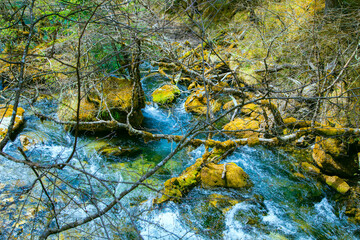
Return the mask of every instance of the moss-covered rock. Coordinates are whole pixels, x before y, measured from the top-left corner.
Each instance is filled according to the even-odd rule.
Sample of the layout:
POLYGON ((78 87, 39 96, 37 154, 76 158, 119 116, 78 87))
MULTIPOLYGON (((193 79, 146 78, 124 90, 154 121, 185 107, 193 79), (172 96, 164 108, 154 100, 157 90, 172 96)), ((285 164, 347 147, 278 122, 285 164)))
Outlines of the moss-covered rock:
POLYGON ((209 197, 209 204, 218 209, 222 211, 223 215, 224 214, 231 209, 231 207, 235 205, 240 202, 238 199, 234 199, 228 196, 223 195, 219 194, 211 194, 209 197))
POLYGON ((306 172, 310 174, 312 174, 317 175, 321 173, 319 168, 318 168, 312 164, 307 162, 302 162, 301 165, 302 169, 306 172))
MULTIPOLYGON (((207 110, 207 101, 204 89, 199 89, 188 97, 185 103, 185 111, 190 112, 202 115, 202 114, 206 114, 207 110)), ((210 108, 213 113, 218 112, 221 108, 221 103, 218 101, 214 99, 209 99, 210 108)))
POLYGON ((323 140, 321 137, 317 137, 316 142, 314 146, 312 156, 315 162, 325 174, 340 176, 347 177, 353 177, 358 171, 358 162, 357 155, 353 156, 347 154, 344 148, 338 145, 339 141, 330 139, 323 140))
POLYGON ((163 105, 164 104, 169 104, 173 102, 180 93, 180 89, 175 85, 165 85, 155 90, 152 94, 153 102, 163 105))
POLYGON ((229 134, 234 135, 240 138, 259 137, 259 133, 255 131, 258 131, 260 127, 260 122, 252 118, 248 117, 245 118, 236 118, 232 121, 225 125, 223 129, 229 134))
MULTIPOLYGON (((0 125, 0 142, 5 135, 6 135, 8 127, 9 127, 11 119, 13 112, 13 105, 0 105, 0 120, 1 118, 0 125)), ((24 118, 23 116, 25 111, 23 108, 19 107, 17 109, 13 130, 14 131, 18 130, 22 125, 24 122, 24 118)))
POLYGON ((339 157, 347 155, 346 149, 344 145, 339 139, 333 138, 328 138, 321 141, 321 146, 324 150, 326 152, 336 158, 339 157))
POLYGON ((218 187, 239 188, 248 188, 252 186, 251 180, 247 174, 243 171, 241 167, 237 166, 235 163, 219 164, 210 163, 203 167, 200 174, 201 178, 202 186, 206 188, 218 187))
POLYGON ((326 183, 327 184, 331 187, 333 188, 340 193, 343 194, 347 193, 350 189, 350 186, 344 180, 337 176, 333 176, 323 175, 323 177, 326 183))
POLYGON ((197 185, 200 179, 199 176, 199 172, 201 163, 201 159, 198 159, 196 163, 185 170, 180 176, 169 179, 164 183, 164 191, 162 197, 153 201, 157 204, 160 204, 169 200, 175 201, 176 202, 180 201, 184 194, 188 193, 191 189, 197 185))
POLYGON ((260 106, 256 104, 252 103, 244 105, 241 109, 242 114, 249 116, 253 116, 255 117, 262 113, 260 112, 262 111, 260 106))
MULTIPOLYGON (((134 83, 128 80, 114 77, 110 77, 101 82, 101 88, 99 87, 98 91, 89 92, 85 94, 83 94, 80 103, 80 113, 79 118, 80 122, 92 122, 100 120, 111 120, 109 111, 115 120, 124 123, 126 122, 127 114, 132 110, 132 114, 130 117, 130 122, 135 126, 139 126, 143 119, 141 108, 144 107, 144 96, 137 91, 133 91, 134 83)), ((77 92, 70 90, 67 94, 59 108, 57 113, 60 120, 65 122, 70 121, 76 121, 77 97, 77 92)), ((105 131, 110 130, 114 127, 114 124, 89 124, 85 125, 80 125, 78 130, 85 131, 105 131)), ((71 128, 70 124, 67 129, 71 128)))
POLYGON ((48 140, 46 135, 44 133, 40 132, 28 132, 21 134, 19 138, 24 151, 27 151, 32 148, 38 144, 42 143, 48 140))

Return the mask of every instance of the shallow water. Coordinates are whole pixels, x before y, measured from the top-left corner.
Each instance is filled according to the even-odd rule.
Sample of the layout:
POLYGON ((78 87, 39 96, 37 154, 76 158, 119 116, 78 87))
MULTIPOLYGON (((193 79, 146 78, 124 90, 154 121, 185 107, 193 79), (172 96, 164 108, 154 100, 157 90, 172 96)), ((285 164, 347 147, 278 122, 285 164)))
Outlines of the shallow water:
MULTIPOLYGON (((348 221, 343 209, 334 200, 335 193, 309 175, 304 179, 295 176, 300 159, 296 159, 279 150, 261 147, 251 148, 244 145, 221 163, 234 162, 248 173, 254 185, 249 191, 226 189, 207 190, 199 186, 193 189, 181 203, 168 202, 160 206, 153 206, 152 201, 158 194, 145 187, 141 187, 123 199, 122 207, 118 206, 108 213, 105 218, 96 220, 79 228, 60 234, 60 238, 71 239, 139 239, 138 233, 134 229, 134 224, 144 239, 360 239, 358 226, 348 221)), ((77 168, 85 170, 97 177, 115 183, 109 185, 118 193, 130 186, 127 182, 136 181, 141 175, 150 169, 172 150, 175 145, 166 141, 145 143, 141 140, 118 133, 107 136, 106 141, 118 146, 136 146, 141 150, 133 156, 107 158, 100 155, 91 147, 91 143, 102 140, 102 136, 82 136, 79 141, 79 147, 72 162, 77 168)), ((38 236, 44 227, 49 211, 44 199, 39 203, 38 198, 45 198, 40 186, 35 187, 30 193, 17 198, 28 189, 36 177, 32 171, 22 165, 0 158, 1 223, 4 227, 0 234, 5 239, 11 234, 14 238, 25 239, 38 236)), ((81 218, 102 208, 111 200, 111 196, 103 186, 93 179, 89 179, 69 167, 62 170, 55 170, 44 181, 53 193, 60 213, 59 220, 60 224, 81 218), (102 201, 95 200, 91 197, 95 194, 102 197, 102 201), (75 197, 70 202, 68 194, 75 197)), ((62 126, 46 121, 42 122, 32 115, 27 115, 27 122, 21 133, 32 133, 44 140, 27 152, 32 160, 50 164, 63 161, 71 154, 74 137, 63 130, 62 126)), ((184 100, 180 98, 171 110, 149 105, 143 110, 145 127, 155 132, 181 134, 191 125, 192 116, 186 113, 183 106, 184 100)), ((191 165, 204 151, 204 146, 196 149, 186 148, 175 156, 165 167, 146 182, 156 189, 161 189, 166 180, 181 173, 183 169, 191 165)), ((5 151, 14 156, 21 158, 17 150, 20 142, 19 136, 6 146, 5 151)), ((56 107, 52 102, 45 101, 37 106, 54 115, 56 107)), ((49 226, 56 226, 54 220, 49 226)))

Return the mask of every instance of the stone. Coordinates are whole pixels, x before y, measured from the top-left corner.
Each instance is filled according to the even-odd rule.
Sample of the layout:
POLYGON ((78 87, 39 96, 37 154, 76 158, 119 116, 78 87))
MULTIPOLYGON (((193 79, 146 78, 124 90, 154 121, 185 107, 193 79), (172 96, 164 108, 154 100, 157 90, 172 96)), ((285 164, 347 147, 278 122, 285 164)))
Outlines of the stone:
MULTIPOLYGON (((191 112, 197 114, 203 115, 207 113, 207 101, 204 89, 200 89, 195 92, 192 93, 187 99, 185 103, 185 109, 187 112, 191 112)), ((221 103, 218 101, 214 99, 210 99, 209 102, 211 110, 214 113, 218 112, 221 108, 221 103)))
POLYGON ((161 105, 168 104, 172 103, 180 93, 180 89, 175 85, 171 85, 167 84, 169 85, 165 85, 155 90, 152 94, 153 102, 161 105))
POLYGON ((161 198, 155 200, 155 204, 160 204, 169 200, 171 200, 175 202, 179 202, 183 196, 185 194, 189 191, 194 187, 196 186, 199 180, 199 172, 196 170, 192 170, 188 171, 188 169, 178 177, 175 177, 167 180, 164 184, 164 192, 161 198))
MULTIPOLYGON (((111 120, 109 113, 110 111, 115 120, 126 124, 127 115, 132 109, 132 114, 130 117, 130 123, 135 126, 139 126, 143 120, 143 116, 141 110, 145 105, 145 100, 143 94, 138 93, 138 91, 133 91, 133 82, 128 80, 114 77, 110 77, 101 82, 102 86, 98 91, 88 92, 86 96, 82 95, 80 105, 80 113, 79 118, 80 122, 92 122, 100 120, 111 120)), ((57 114, 60 121, 76 121, 77 97, 77 93, 71 90, 65 95, 67 96, 63 101, 58 110, 57 114)), ((113 123, 95 124, 79 125, 79 131, 107 131, 113 129, 116 125, 113 123)), ((67 125, 66 129, 72 129, 74 126, 67 125)))
POLYGON ((346 154, 346 150, 345 148, 338 139, 334 138, 328 138, 321 141, 321 146, 324 150, 324 151, 328 153, 334 157, 339 157, 342 155, 348 155, 346 154))
POLYGON ((222 164, 209 163, 201 169, 200 175, 201 179, 202 187, 207 188, 221 187, 234 188, 242 188, 247 189, 251 187, 252 183, 248 175, 244 172, 242 168, 233 163, 222 164), (226 170, 224 173, 224 168, 226 170))
POLYGON ((327 184, 334 189, 340 193, 343 194, 347 193, 350 189, 350 187, 344 180, 337 176, 329 176, 324 174, 323 176, 325 180, 326 184, 327 184))
POLYGON ((260 127, 260 122, 254 119, 249 117, 244 117, 246 118, 236 118, 232 121, 225 125, 223 129, 226 131, 234 131, 232 132, 227 132, 227 134, 233 135, 238 137, 240 138, 259 137, 259 133, 255 131, 258 131, 260 127))
MULTIPOLYGON (((0 120, 1 118, 0 125, 0 141, 3 139, 6 134, 8 130, 13 112, 13 105, 0 105, 0 120)), ((23 108, 19 107, 17 109, 13 130, 14 131, 18 130, 23 124, 24 122, 24 118, 23 116, 25 111, 23 108)))
POLYGON ((253 103, 248 104, 244 105, 241 109, 242 114, 249 116, 255 116, 255 117, 259 115, 260 113, 261 115, 261 108, 260 106, 253 103))
POLYGON ((320 174, 320 169, 313 165, 313 164, 307 162, 303 162, 302 161, 301 166, 305 172, 312 174, 316 174, 314 175, 320 174))
MULTIPOLYGON (((328 150, 328 152, 323 149, 322 144, 322 140, 323 141, 321 137, 317 137, 316 142, 313 149, 312 156, 315 162, 325 174, 347 177, 353 177, 358 171, 357 166, 357 162, 356 164, 357 159, 352 159, 354 158, 349 156, 345 157, 334 157, 339 155, 343 151, 339 147, 335 146, 335 142, 333 140, 329 141, 325 141, 325 145, 328 150), (334 154, 336 156, 332 156, 329 152, 334 154)), ((357 158, 357 156, 354 157, 357 158)))

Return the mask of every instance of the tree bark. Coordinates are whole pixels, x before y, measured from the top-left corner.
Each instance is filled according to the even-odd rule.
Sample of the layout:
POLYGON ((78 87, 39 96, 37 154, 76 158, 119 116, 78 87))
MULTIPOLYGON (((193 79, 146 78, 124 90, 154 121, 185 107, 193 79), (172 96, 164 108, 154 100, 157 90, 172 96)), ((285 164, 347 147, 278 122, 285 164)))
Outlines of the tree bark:
POLYGON ((340 1, 342 0, 326 0, 325 3, 325 14, 327 14, 331 12, 333 10, 340 7, 341 6, 341 2, 340 1))

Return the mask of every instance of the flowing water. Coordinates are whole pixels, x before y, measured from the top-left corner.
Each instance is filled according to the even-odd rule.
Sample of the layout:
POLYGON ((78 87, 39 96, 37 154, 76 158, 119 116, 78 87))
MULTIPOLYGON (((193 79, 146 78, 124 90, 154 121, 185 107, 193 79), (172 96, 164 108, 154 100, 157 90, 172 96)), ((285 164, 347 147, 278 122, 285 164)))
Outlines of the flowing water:
MULTIPOLYGON (((116 206, 104 217, 76 229, 67 231, 51 239, 133 239, 138 239, 140 233, 143 239, 360 239, 360 228, 347 220, 343 207, 334 200, 336 193, 310 176, 303 178, 295 176, 301 159, 296 159, 279 150, 262 147, 254 148, 243 146, 222 162, 234 162, 248 173, 254 185, 250 190, 218 189, 204 189, 199 186, 193 189, 181 203, 168 202, 159 206, 152 205, 152 201, 158 194, 146 187, 141 187, 124 198, 120 206, 116 206)), ((79 141, 79 147, 72 161, 75 167, 85 170, 98 178, 113 182, 110 186, 118 193, 129 187, 129 182, 135 181, 170 152, 176 146, 166 141, 145 143, 140 139, 127 136, 123 132, 100 136, 82 136, 79 141), (98 154, 94 149, 94 143, 105 141, 117 146, 136 147, 136 152, 132 156, 105 157, 98 154)), ((0 158, 0 194, 1 201, 0 222, 3 227, 0 231, 0 238, 5 239, 11 235, 16 239, 36 239, 46 225, 49 208, 49 203, 39 183, 30 191, 31 184, 37 178, 31 169, 20 164, 0 158)), ((55 197, 60 224, 82 218, 104 207, 112 198, 108 191, 95 179, 82 174, 77 170, 66 167, 62 170, 53 170, 44 179, 44 183, 55 197), (103 197, 100 201, 94 194, 103 197)), ((28 113, 26 123, 20 134, 26 134, 42 140, 27 152, 32 161, 50 164, 65 161, 72 151, 74 137, 69 133, 64 131, 62 126, 46 121, 42 121, 28 113)), ((145 127, 155 132, 178 134, 184 133, 191 125, 193 118, 183 110, 184 101, 181 97, 171 109, 166 109, 150 104, 143 110, 145 127)), ((166 180, 179 174, 205 152, 204 146, 196 149, 187 148, 177 154, 167 165, 145 183, 155 189, 161 189, 166 180)), ((19 136, 6 146, 4 151, 18 158, 23 158, 16 148, 21 145, 19 136)), ((50 101, 44 100, 36 106, 42 111, 55 116, 57 107, 50 101)), ((144 86, 149 93, 162 82, 162 79, 144 79, 144 86)), ((57 223, 53 220, 49 225, 55 227, 57 223)))

